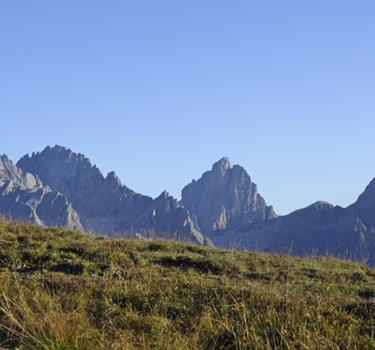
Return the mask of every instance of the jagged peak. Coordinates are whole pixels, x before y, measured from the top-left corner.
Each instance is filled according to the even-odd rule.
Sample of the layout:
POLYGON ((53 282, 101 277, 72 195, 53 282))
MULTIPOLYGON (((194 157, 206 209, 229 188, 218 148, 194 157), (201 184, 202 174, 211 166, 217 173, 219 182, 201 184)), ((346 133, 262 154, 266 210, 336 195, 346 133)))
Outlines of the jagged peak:
POLYGON ((170 193, 165 190, 154 200, 158 200, 171 198, 170 193))
POLYGON ((13 164, 11 160, 10 160, 6 154, 1 154, 0 157, 0 161, 3 165, 4 166, 11 164, 13 164))
POLYGON ((93 169, 95 171, 104 179, 103 175, 96 165, 92 164, 90 159, 83 154, 74 152, 69 148, 59 145, 53 146, 47 146, 41 151, 33 152, 31 156, 28 154, 20 158, 20 159, 17 163, 17 167, 23 168, 25 164, 28 164, 30 160, 34 160, 36 158, 44 158, 44 157, 48 158, 52 157, 54 159, 60 159, 64 161, 76 162, 84 166, 84 167, 93 169))
POLYGON ((364 191, 359 197, 356 203, 352 204, 355 205, 359 205, 363 207, 373 206, 375 202, 375 178, 371 180, 371 181, 367 186, 364 191))
POLYGON ((1 155, 0 156, 0 169, 9 173, 17 174, 17 176, 21 176, 23 173, 23 171, 16 166, 8 157, 7 155, 3 154, 1 155))
MULTIPOLYGON (((34 152, 32 153, 31 157, 42 154, 51 153, 57 154, 55 153, 70 155, 74 153, 71 149, 61 145, 56 144, 53 146, 49 146, 51 145, 46 146, 42 151, 34 152)), ((28 154, 25 156, 29 156, 28 154)))
POLYGON ((43 152, 47 150, 49 147, 49 151, 53 153, 58 153, 63 155, 69 158, 74 158, 72 159, 83 161, 87 161, 91 166, 91 162, 90 159, 85 156, 84 154, 75 152, 70 149, 70 148, 56 144, 55 146, 51 147, 47 146, 43 152))
POLYGON ((219 170, 222 172, 226 172, 227 170, 232 168, 231 162, 230 161, 228 157, 224 157, 220 159, 220 160, 213 164, 212 169, 213 170, 219 170))
POLYGON ((53 146, 48 146, 43 150, 46 151, 54 151, 58 152, 73 153, 73 152, 70 148, 60 145, 56 144, 53 146))
POLYGON ((15 185, 24 188, 34 189, 42 186, 41 180, 36 176, 30 173, 24 171, 13 163, 8 157, 7 155, 3 154, 0 157, 0 184, 3 184, 8 181, 12 182, 12 186, 15 185))
POLYGON ((91 161, 84 155, 80 153, 73 152, 70 148, 55 144, 57 145, 51 146, 47 146, 41 151, 36 152, 32 152, 31 156, 27 154, 21 158, 21 160, 26 159, 32 158, 41 155, 50 154, 63 156, 65 158, 71 158, 76 160, 87 161, 91 166, 91 161))
POLYGON ((122 186, 122 183, 118 175, 113 171, 112 171, 108 173, 106 177, 107 180, 116 184, 120 186, 122 186))

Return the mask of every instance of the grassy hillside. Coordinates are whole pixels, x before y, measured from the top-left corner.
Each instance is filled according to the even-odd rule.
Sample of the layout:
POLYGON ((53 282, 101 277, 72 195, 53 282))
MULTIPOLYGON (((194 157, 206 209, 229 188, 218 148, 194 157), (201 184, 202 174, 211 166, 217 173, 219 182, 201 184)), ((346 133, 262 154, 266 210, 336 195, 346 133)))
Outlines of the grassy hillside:
POLYGON ((279 255, 225 251, 175 242, 121 239, 113 240, 88 236, 62 229, 48 229, 11 222, 0 222, 0 348, 13 349, 154 349, 375 349, 375 271, 357 263, 337 260, 332 258, 302 259, 279 255))

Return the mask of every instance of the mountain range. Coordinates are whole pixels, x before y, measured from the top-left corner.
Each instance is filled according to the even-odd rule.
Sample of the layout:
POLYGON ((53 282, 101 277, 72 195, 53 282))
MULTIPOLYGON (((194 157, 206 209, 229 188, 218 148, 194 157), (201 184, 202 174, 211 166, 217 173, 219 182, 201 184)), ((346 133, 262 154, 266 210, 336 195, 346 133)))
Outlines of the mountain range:
POLYGON ((274 210, 259 193, 256 185, 244 168, 238 165, 232 166, 228 158, 222 158, 198 179, 193 181, 182 189, 180 202, 165 191, 156 198, 134 192, 123 184, 113 171, 105 175, 86 157, 62 146, 46 147, 43 151, 24 156, 15 164, 4 155, 0 157, 0 213, 6 218, 20 220, 46 226, 65 226, 72 229, 114 236, 138 235, 145 237, 175 239, 200 244, 235 249, 248 249, 302 255, 333 255, 337 257, 358 260, 375 266, 375 178, 368 186, 355 203, 346 208, 335 206, 326 202, 318 202, 284 216, 278 216, 274 210))

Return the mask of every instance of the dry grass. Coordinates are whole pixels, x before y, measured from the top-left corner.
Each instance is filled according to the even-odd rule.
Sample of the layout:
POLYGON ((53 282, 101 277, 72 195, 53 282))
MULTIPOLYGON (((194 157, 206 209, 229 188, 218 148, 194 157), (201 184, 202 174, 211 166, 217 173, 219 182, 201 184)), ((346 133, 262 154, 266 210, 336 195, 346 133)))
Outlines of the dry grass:
POLYGON ((0 348, 7 349, 157 349, 375 349, 375 271, 358 263, 330 258, 302 259, 279 255, 226 251, 167 241, 113 240, 83 235, 63 229, 52 230, 11 222, 0 222, 0 348))

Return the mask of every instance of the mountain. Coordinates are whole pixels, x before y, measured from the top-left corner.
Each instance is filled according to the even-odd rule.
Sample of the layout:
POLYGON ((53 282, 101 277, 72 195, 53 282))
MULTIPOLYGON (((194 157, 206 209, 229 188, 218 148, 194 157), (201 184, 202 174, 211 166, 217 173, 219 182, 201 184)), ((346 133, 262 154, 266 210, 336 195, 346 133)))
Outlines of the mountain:
POLYGON ((255 222, 264 222, 277 216, 271 206, 268 206, 263 198, 258 192, 256 184, 252 182, 250 177, 244 168, 238 165, 232 166, 228 158, 225 157, 215 163, 210 171, 205 172, 199 180, 194 180, 182 190, 182 196, 181 203, 189 210, 198 226, 202 231, 209 235, 217 231, 225 231, 234 227, 255 222))
POLYGON ((39 177, 45 184, 65 195, 77 211, 86 230, 102 234, 120 235, 128 232, 134 220, 152 203, 153 199, 134 192, 121 184, 119 179, 114 172, 109 173, 105 178, 96 166, 91 164, 90 160, 83 155, 75 153, 64 147, 56 146, 54 147, 46 147, 43 151, 22 157, 17 163, 18 167, 39 177))
POLYGON ((56 146, 54 147, 46 147, 43 151, 22 157, 16 165, 20 168, 37 176, 46 184, 55 190, 63 193, 76 209, 85 230, 97 233, 118 236, 140 234, 150 236, 163 237, 168 236, 203 244, 209 241, 204 239, 202 234, 195 226, 187 210, 169 196, 161 196, 155 199, 135 192, 123 185, 117 175, 113 171, 104 177, 98 168, 89 161, 84 155, 75 153, 64 147, 56 146))
POLYGON ((223 158, 214 164, 211 170, 204 173, 200 179, 189 184, 182 191, 181 203, 188 209, 196 223, 198 228, 210 238, 216 246, 226 248, 260 250, 266 251, 288 253, 300 256, 309 255, 331 255, 342 258, 360 260, 375 266, 375 178, 354 204, 346 208, 339 207, 326 202, 320 201, 284 216, 277 216, 272 207, 267 205, 244 168, 238 165, 232 166, 228 158, 223 158))
POLYGON ((355 203, 346 208, 335 206, 326 202, 317 202, 303 209, 295 211, 288 215, 276 217, 269 221, 259 224, 245 225, 229 232, 225 232, 212 238, 214 242, 218 246, 289 253, 297 256, 311 255, 331 255, 341 258, 359 260, 367 263, 371 266, 375 266, 375 181, 374 179, 364 192, 355 203))
POLYGON ((10 218, 29 222, 45 226, 64 226, 78 230, 83 230, 79 217, 65 196, 58 192, 53 190, 47 186, 44 186, 40 179, 24 171, 17 167, 3 154, 0 158, 0 213, 4 216, 10 218))
POLYGON ((118 176, 113 171, 104 176, 96 166, 85 156, 60 146, 54 146, 21 158, 16 166, 5 156, 0 157, 0 213, 7 217, 48 226, 64 226, 111 236, 141 235, 147 237, 159 237, 227 248, 257 250, 286 253, 302 256, 307 255, 332 255, 337 257, 359 260, 375 266, 375 178, 367 187, 354 204, 344 208, 321 201, 283 216, 278 216, 259 193, 256 185, 243 167, 231 164, 228 158, 222 158, 200 177, 183 188, 180 202, 165 192, 155 199, 135 192, 122 184, 118 176))

